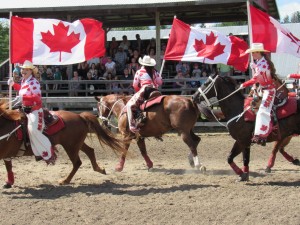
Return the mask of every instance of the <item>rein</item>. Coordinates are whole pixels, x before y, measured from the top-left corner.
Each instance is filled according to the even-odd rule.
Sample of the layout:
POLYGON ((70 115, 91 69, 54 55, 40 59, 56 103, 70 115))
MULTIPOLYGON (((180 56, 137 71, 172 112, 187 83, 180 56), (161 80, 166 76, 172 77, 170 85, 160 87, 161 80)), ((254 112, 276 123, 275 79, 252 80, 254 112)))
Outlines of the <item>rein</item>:
POLYGON ((218 123, 228 129, 228 124, 237 119, 236 122, 239 120, 250 107, 245 109, 243 112, 227 121, 226 125, 220 122, 216 116, 213 111, 212 106, 228 98, 243 88, 240 87, 228 95, 223 98, 212 103, 209 101, 206 95, 211 89, 212 88, 214 87, 215 93, 217 98, 217 91, 215 85, 216 80, 219 76, 218 75, 214 78, 209 77, 209 78, 211 81, 205 89, 204 92, 199 86, 198 91, 200 92, 200 96, 203 97, 212 114, 218 123))
POLYGON ((21 125, 18 126, 10 132, 0 137, 0 140, 5 139, 7 136, 7 141, 13 133, 21 127, 21 125))

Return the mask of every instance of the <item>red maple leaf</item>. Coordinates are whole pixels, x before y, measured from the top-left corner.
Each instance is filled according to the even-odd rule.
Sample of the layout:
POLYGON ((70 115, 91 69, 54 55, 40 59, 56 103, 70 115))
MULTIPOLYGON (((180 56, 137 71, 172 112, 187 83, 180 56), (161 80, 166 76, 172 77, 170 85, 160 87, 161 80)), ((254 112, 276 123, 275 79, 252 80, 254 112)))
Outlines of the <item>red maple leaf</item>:
POLYGON ((69 26, 65 26, 62 21, 57 25, 53 25, 54 31, 54 36, 49 30, 47 33, 43 32, 41 32, 42 37, 41 41, 47 45, 50 48, 50 52, 60 52, 60 56, 59 61, 61 61, 61 52, 67 52, 71 53, 71 49, 75 46, 80 42, 80 38, 79 40, 80 35, 79 33, 75 34, 73 31, 69 36, 68 34, 69 26))
POLYGON ((195 39, 194 49, 198 52, 198 55, 196 56, 207 58, 211 60, 214 60, 215 57, 224 53, 224 51, 225 45, 222 45, 219 43, 216 44, 217 35, 216 37, 212 31, 209 35, 206 35, 206 43, 203 42, 203 40, 199 40, 195 39))

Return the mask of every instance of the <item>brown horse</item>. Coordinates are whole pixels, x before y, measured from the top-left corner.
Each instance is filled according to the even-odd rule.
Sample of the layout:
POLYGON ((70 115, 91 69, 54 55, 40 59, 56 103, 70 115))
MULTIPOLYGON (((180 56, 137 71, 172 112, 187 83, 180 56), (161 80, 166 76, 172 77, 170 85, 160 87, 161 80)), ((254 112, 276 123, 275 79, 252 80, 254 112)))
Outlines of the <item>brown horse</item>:
MULTIPOLYGON (((152 106, 145 110, 146 117, 146 121, 140 129, 139 134, 135 135, 129 129, 128 124, 127 113, 124 112, 125 106, 130 97, 131 96, 125 96, 112 94, 102 97, 97 97, 99 114, 102 117, 111 115, 113 113, 118 119, 118 128, 124 140, 125 149, 128 150, 131 140, 136 138, 138 146, 142 155, 146 162, 148 169, 153 168, 153 163, 147 153, 144 137, 153 137, 160 138, 165 133, 173 129, 179 132, 183 140, 188 146, 191 152, 189 159, 191 166, 195 166, 196 168, 205 169, 200 163, 197 152, 197 147, 201 139, 196 135, 194 134, 193 129, 199 115, 199 112, 196 105, 191 100, 181 96, 172 95, 168 96, 164 96, 163 100, 158 104, 152 106)), ((126 155, 126 151, 122 156, 116 168, 117 171, 122 171, 124 167, 126 155)))
MULTIPOLYGON (((278 152, 279 151, 285 159, 295 165, 300 166, 300 162, 299 159, 295 158, 285 151, 285 147, 289 144, 293 136, 290 136, 286 138, 281 142, 275 141, 270 158, 269 157, 268 163, 264 172, 271 173, 273 167, 274 167, 276 156, 278 152)), ((225 119, 224 115, 221 110, 216 109, 212 109, 212 110, 204 105, 200 104, 198 107, 201 113, 204 114, 209 121, 218 121, 224 119, 225 119)), ((256 110, 257 111, 259 107, 260 101, 259 101, 254 105, 252 105, 252 109, 256 110)))
MULTIPOLYGON (((117 153, 124 152, 120 140, 116 139, 111 132, 106 129, 102 128, 96 116, 90 113, 86 112, 79 114, 66 111, 56 111, 55 113, 62 118, 65 124, 65 127, 53 135, 48 137, 52 144, 53 145, 62 145, 73 164, 73 168, 68 176, 59 182, 61 184, 68 184, 76 173, 82 163, 79 154, 79 150, 81 150, 87 155, 91 162, 94 170, 102 174, 106 174, 105 169, 98 166, 93 148, 89 147, 84 141, 88 133, 95 133, 100 143, 107 145, 117 153)), ((19 121, 21 117, 21 113, 17 110, 6 110, 6 104, 3 100, 0 103, 0 146, 1 144, 0 158, 4 159, 6 167, 8 171, 8 180, 5 186, 9 188, 14 182, 14 178, 12 170, 12 165, 9 159, 17 156, 19 151, 23 144, 23 140, 21 140, 15 135, 16 121, 19 121)), ((23 153, 28 156, 33 155, 33 152, 30 150, 23 153)))
MULTIPOLYGON (((249 169, 250 153, 251 141, 254 129, 255 123, 244 120, 244 97, 242 93, 236 89, 236 84, 232 78, 228 77, 215 76, 210 77, 204 85, 193 95, 193 99, 196 103, 200 103, 202 101, 213 97, 217 97, 219 105, 227 121, 227 127, 231 136, 236 140, 232 149, 228 157, 228 162, 232 168, 240 177, 240 181, 247 181, 249 178, 249 169), (243 170, 236 165, 233 160, 239 153, 243 153, 243 160, 244 166, 243 170)), ((297 112, 289 116, 278 121, 278 131, 280 134, 272 132, 269 136, 267 140, 269 142, 277 141, 278 149, 280 149, 287 142, 291 135, 296 134, 300 134, 300 100, 297 100, 297 112)), ((276 158, 272 158, 273 162, 276 158)), ((211 103, 207 102, 208 106, 211 103)))

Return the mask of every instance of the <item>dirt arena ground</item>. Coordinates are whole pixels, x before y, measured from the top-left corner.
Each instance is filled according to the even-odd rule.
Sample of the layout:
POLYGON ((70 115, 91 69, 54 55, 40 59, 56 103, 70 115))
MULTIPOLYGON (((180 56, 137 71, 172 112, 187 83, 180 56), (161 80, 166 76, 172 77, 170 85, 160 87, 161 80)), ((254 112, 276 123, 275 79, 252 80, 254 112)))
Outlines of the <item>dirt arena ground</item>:
MULTIPOLYGON (((119 159, 108 148, 101 149, 94 139, 87 142, 97 149, 97 158, 101 165, 106 167, 107 175, 102 175, 92 171, 91 166, 87 158, 81 154, 83 164, 70 185, 60 187, 57 182, 71 170, 71 164, 64 151, 59 147, 59 160, 55 166, 47 166, 42 162, 35 162, 34 157, 25 157, 14 160, 14 168, 16 179, 14 187, 10 189, 1 189, 0 202, 0 224, 34 224, 39 225, 56 224, 94 224, 109 225, 116 224, 120 225, 145 224, 153 225, 210 224, 226 224, 230 225, 239 224, 283 224, 300 225, 300 168, 284 160, 282 156, 278 155, 275 166, 271 174, 265 174, 264 169, 273 145, 269 144, 265 147, 254 146, 251 152, 250 181, 245 183, 236 183, 237 178, 225 161, 234 141, 225 133, 220 134, 201 134, 202 140, 198 149, 201 161, 207 168, 206 174, 190 168, 187 159, 188 149, 176 134, 165 135, 163 143, 152 139, 147 140, 148 152, 154 163, 154 169, 148 172, 134 142, 130 148, 131 156, 126 162, 124 171, 120 173, 114 172, 114 167, 119 159)), ((299 146, 300 138, 294 138, 286 150, 296 156, 300 156, 299 146)), ((4 182, 6 178, 3 166, 0 179, 4 182)), ((239 155, 235 162, 241 166, 242 162, 239 155)))

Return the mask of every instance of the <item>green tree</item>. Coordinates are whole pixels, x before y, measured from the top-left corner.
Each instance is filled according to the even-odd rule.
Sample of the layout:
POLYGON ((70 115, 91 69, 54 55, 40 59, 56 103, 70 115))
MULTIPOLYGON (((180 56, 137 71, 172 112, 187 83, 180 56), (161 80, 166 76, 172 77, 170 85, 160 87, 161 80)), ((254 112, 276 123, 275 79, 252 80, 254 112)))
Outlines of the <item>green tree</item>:
POLYGON ((298 12, 294 12, 291 16, 291 23, 299 23, 300 21, 300 11, 296 11, 298 12))
POLYGON ((122 31, 137 30, 147 30, 150 28, 147 26, 139 26, 135 27, 125 27, 113 28, 110 30, 115 31, 122 31))
POLYGON ((283 23, 290 23, 290 19, 288 15, 286 15, 283 20, 283 23))
POLYGON ((246 25, 249 23, 246 21, 236 21, 234 22, 224 22, 216 24, 216 27, 233 26, 237 26, 246 25))
POLYGON ((6 60, 9 56, 9 30, 8 23, 6 21, 2 21, 1 23, 0 21, 0 63, 1 63, 6 60))

